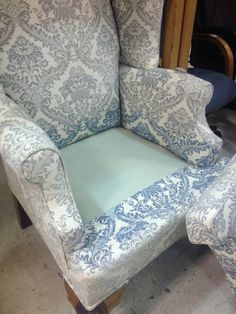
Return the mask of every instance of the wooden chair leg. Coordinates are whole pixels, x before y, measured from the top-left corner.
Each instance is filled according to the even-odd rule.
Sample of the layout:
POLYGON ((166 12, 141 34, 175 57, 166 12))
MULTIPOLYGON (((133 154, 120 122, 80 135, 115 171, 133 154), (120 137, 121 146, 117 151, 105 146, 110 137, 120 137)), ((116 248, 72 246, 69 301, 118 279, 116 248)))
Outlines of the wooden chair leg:
POLYGON ((122 295, 124 291, 125 287, 123 287, 118 290, 114 293, 98 306, 93 310, 91 311, 86 310, 82 304, 80 302, 78 298, 72 289, 66 281, 64 281, 66 292, 67 290, 68 299, 73 306, 77 314, 109 314, 112 309, 118 304, 122 295))
POLYGON ((24 229, 32 225, 32 223, 30 219, 21 205, 14 195, 13 196, 12 194, 15 205, 15 206, 17 217, 18 222, 21 228, 24 229))

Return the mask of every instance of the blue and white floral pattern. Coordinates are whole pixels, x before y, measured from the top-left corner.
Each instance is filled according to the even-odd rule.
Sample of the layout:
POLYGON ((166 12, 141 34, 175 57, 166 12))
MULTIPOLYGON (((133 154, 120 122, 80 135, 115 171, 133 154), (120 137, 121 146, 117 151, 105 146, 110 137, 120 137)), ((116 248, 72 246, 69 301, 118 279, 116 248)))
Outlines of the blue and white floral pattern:
POLYGON ((122 108, 122 123, 124 127, 139 135, 168 149, 187 161, 197 165, 206 167, 215 163, 219 156, 222 146, 222 140, 212 133, 207 123, 205 116, 205 108, 212 96, 212 87, 208 82, 201 80, 186 73, 163 69, 143 70, 133 68, 125 66, 121 66, 120 84, 122 108))
POLYGON ((199 202, 194 205, 190 210, 186 218, 187 229, 189 238, 192 243, 199 244, 205 244, 209 245, 223 268, 236 296, 236 179, 236 156, 234 156, 223 172, 207 190, 203 194, 199 202))
MULTIPOLYGON (((73 197, 58 147, 63 147, 91 134, 119 125, 121 112, 124 127, 171 150, 183 158, 200 166, 208 166, 215 163, 222 145, 221 141, 210 132, 204 117, 204 109, 211 96, 211 85, 189 75, 160 69, 144 71, 121 66, 120 71, 122 110, 120 109, 118 83, 119 78, 118 67, 119 46, 110 0, 62 0, 0 0, 0 78, 8 99, 0 85, 0 150, 11 191, 21 203, 53 255, 68 282, 88 310, 92 309, 144 267, 185 233, 185 215, 189 208, 198 202, 202 194, 223 170, 228 160, 221 160, 211 167, 205 168, 185 167, 122 202, 101 216, 84 225, 73 197)), ((119 1, 113 0, 119 28, 123 22, 125 27, 120 31, 123 62, 132 62, 143 67, 158 66, 159 32, 163 0, 141 1, 119 1), (127 42, 130 38, 134 56, 127 42)), ((227 254, 232 251, 235 243, 227 238, 227 254)), ((214 249, 219 251, 219 243, 214 243, 214 249)))
POLYGON ((208 188, 216 178, 223 170, 228 161, 227 159, 222 159, 212 167, 205 169, 196 168, 193 166, 186 167, 155 183, 122 202, 110 210, 102 216, 96 218, 86 225, 83 241, 83 247, 72 254, 69 262, 72 282, 72 286, 83 302, 89 308, 105 299, 111 292, 112 290, 117 289, 138 272, 146 265, 185 234, 185 216, 189 208, 198 202, 202 192, 208 188))
POLYGON ((138 68, 157 68, 159 64, 160 45, 161 23, 164 0, 112 0, 114 12, 116 19, 119 36, 121 51, 120 62, 138 68))
POLYGON ((7 175, 10 188, 26 210, 62 270, 63 274, 87 309, 92 309, 116 289, 123 284, 144 267, 153 259, 177 240, 185 233, 185 216, 187 211, 193 204, 198 202, 201 195, 212 183, 218 175, 222 172, 228 160, 221 160, 212 167, 202 168, 187 167, 161 180, 119 204, 102 216, 92 220, 87 226, 83 225, 71 192, 60 156, 60 152, 42 129, 34 124, 27 114, 5 95, 1 89, 0 98, 0 149, 7 175))
POLYGON ((59 148, 80 139, 108 128, 120 125, 120 112, 118 92, 118 73, 119 47, 113 15, 109 0, 96 1, 92 0, 77 1, 73 0, 58 1, 40 0, 33 1, 27 0, 8 0, 0 2, 0 60, 4 60, 0 65, 0 82, 4 87, 7 94, 17 103, 25 108, 27 112, 38 125, 42 127, 59 148))
POLYGON ((67 178, 61 158, 60 152, 44 131, 33 122, 27 114, 5 95, 1 87, 0 88, 0 150, 7 176, 10 189, 20 202, 25 209, 48 246, 62 270, 67 274, 68 270, 66 264, 65 255, 81 245, 81 241, 83 234, 83 226, 79 212, 72 196, 67 178))

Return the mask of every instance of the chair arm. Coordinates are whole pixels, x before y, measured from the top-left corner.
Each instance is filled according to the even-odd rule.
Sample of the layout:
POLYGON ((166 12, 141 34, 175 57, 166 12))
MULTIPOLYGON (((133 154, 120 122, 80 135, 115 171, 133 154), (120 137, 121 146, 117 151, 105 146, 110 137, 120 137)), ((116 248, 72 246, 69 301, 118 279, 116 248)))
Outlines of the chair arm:
POLYGON ((122 123, 124 127, 145 138, 153 142, 160 144, 184 159, 199 166, 208 166, 215 163, 218 157, 222 147, 222 140, 213 134, 208 126, 205 115, 205 108, 212 96, 212 85, 205 81, 197 78, 183 71, 176 71, 158 68, 150 70, 143 70, 121 65, 120 74, 120 82, 122 109, 122 123))
POLYGON ((225 61, 225 74, 231 79, 233 78, 234 68, 234 58, 233 53, 230 47, 226 41, 221 37, 215 34, 201 33, 194 33, 192 39, 194 41, 206 41, 211 43, 215 45, 221 52, 224 57, 225 61))
POLYGON ((6 96, 2 87, 0 85, 0 145, 1 153, 3 157, 5 162, 11 164, 18 173, 18 175, 22 175, 22 164, 33 154, 41 150, 49 150, 54 151, 59 154, 58 150, 54 144, 43 130, 33 122, 26 112, 15 103, 11 99, 6 96))
MULTIPOLYGON (((40 186, 41 195, 32 195, 36 199, 32 202, 31 206, 41 198, 47 205, 47 210, 52 222, 58 233, 62 242, 65 251, 70 251, 74 249, 78 249, 83 232, 83 225, 77 208, 70 190, 63 163, 61 159, 60 152, 44 131, 32 121, 26 113, 10 99, 4 94, 3 89, 0 89, 0 150, 12 192, 19 198, 28 200, 30 198, 35 185, 40 186), (19 188, 24 195, 19 195, 19 188), (11 175, 14 179, 10 179, 11 175)), ((35 209, 31 208, 32 212, 35 209)))
POLYGON ((230 243, 232 238, 236 240, 236 227, 235 229, 236 220, 236 154, 228 164, 223 172, 203 194, 199 202, 196 203, 189 211, 186 218, 186 221, 188 236, 191 242, 197 244, 206 244, 211 246, 215 246, 230 243))

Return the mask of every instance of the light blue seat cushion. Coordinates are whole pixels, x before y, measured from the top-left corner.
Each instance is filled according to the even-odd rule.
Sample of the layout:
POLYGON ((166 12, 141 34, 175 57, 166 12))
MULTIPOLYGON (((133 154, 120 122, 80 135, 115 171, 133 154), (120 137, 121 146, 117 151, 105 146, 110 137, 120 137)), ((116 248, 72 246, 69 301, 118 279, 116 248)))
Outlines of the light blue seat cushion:
POLYGON ((206 69, 196 68, 189 68, 188 71, 189 73, 209 82, 213 85, 214 89, 213 95, 211 100, 210 102, 206 107, 206 113, 209 113, 221 108, 229 103, 235 98, 236 98, 236 83, 225 75, 221 73, 206 69))
POLYGON ((189 165, 178 170, 122 201, 102 215, 90 221, 85 227, 84 232, 83 247, 70 255, 69 265, 73 289, 88 308, 92 309, 112 293, 123 285, 138 272, 186 233, 185 216, 192 206, 198 202, 204 192, 221 173, 227 163, 227 159, 220 159, 213 167, 200 168, 189 165))
POLYGON ((186 213, 199 199, 205 190, 223 170, 228 160, 221 159, 213 167, 201 168, 195 167, 164 149, 122 128, 114 128, 88 138, 61 150, 74 196, 82 217, 84 224, 83 244, 81 248, 72 252, 69 259, 70 278, 73 289, 89 310, 93 309, 113 292, 125 284, 131 278, 166 249, 186 233, 185 220, 186 213))
POLYGON ((187 162, 183 160, 159 146, 148 141, 122 128, 113 128, 61 149, 62 157, 64 161, 74 197, 81 214, 84 223, 95 217, 102 215, 103 213, 130 196, 155 182, 172 173, 176 170, 185 166, 187 162))

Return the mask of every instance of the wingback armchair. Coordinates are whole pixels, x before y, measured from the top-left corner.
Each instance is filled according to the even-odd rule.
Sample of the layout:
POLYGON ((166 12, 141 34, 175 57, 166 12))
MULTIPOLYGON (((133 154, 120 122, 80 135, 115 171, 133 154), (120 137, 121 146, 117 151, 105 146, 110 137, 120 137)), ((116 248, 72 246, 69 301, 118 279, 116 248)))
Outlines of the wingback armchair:
POLYGON ((41 0, 7 0, 0 2, 0 32, 1 36, 0 61, 0 150, 10 189, 17 201, 19 216, 33 222, 63 273, 69 298, 79 312, 83 305, 88 312, 99 306, 104 310, 108 308, 107 298, 124 285, 140 270, 186 233, 185 214, 223 170, 228 160, 219 158, 222 142, 208 127, 205 117, 205 108, 212 95, 212 85, 184 72, 158 68, 159 60, 159 43, 163 0, 130 1, 126 0, 80 0, 53 1, 41 0))
POLYGON ((210 247, 222 267, 231 286, 233 292, 236 297, 236 179, 236 154, 225 168, 221 176, 218 177, 215 181, 203 194, 199 202, 194 205, 187 215, 187 230, 190 241, 195 244, 205 244, 210 247))

